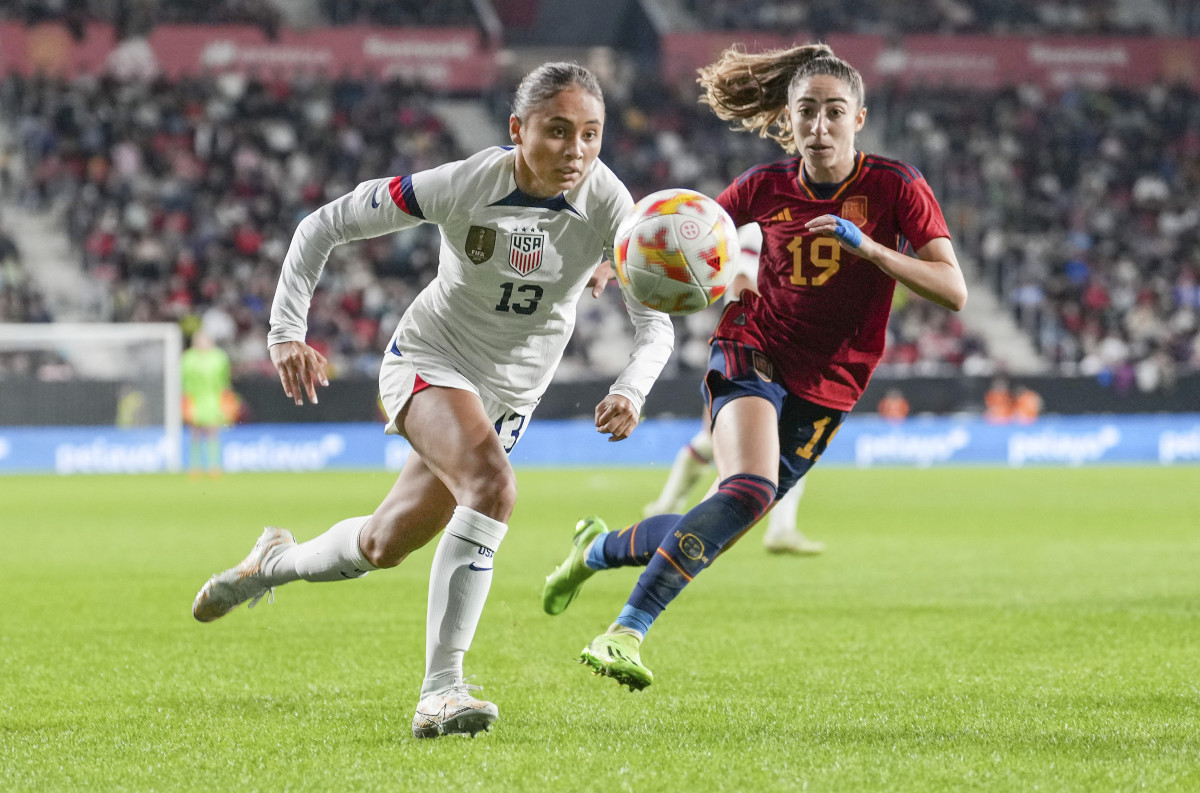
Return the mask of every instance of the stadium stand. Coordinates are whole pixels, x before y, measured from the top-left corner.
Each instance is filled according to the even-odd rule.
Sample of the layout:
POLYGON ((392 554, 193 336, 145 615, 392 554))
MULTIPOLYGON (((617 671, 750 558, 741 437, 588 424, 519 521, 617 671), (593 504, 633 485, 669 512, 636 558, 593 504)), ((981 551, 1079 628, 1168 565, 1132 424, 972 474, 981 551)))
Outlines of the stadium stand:
POLYGON ((890 140, 902 157, 918 164, 930 178, 969 250, 977 251, 984 276, 1032 339, 1046 362, 1058 372, 1121 376, 1139 370, 1145 383, 1169 380, 1177 368, 1200 366, 1200 341, 1197 330, 1200 217, 1196 209, 1200 175, 1195 166, 1200 149, 1200 121, 1195 90, 1182 86, 1155 85, 1146 90, 1068 90, 1053 95, 1030 87, 998 92, 878 90, 890 140))
MULTIPOLYGON (((82 301, 92 318, 115 321, 167 320, 204 328, 230 350, 240 372, 270 372, 262 340, 279 262, 302 215, 366 178, 416 170, 459 157, 468 148, 435 108, 434 95, 410 82, 353 78, 256 79, 232 76, 124 82, 98 77, 69 80, 13 74, 0 81, 0 108, 11 142, 0 145, 4 200, 61 217, 83 282, 106 285, 82 301)), ((1049 370, 1126 380, 1150 389, 1200 365, 1200 261, 1196 260, 1199 116, 1194 89, 1184 87, 936 90, 882 83, 869 85, 872 132, 881 150, 922 169, 942 201, 964 257, 976 260, 980 276, 1049 370)), ((729 132, 686 91, 651 71, 612 83, 603 157, 639 196, 666 185, 689 185, 713 195, 751 163, 780 156, 774 144, 729 132)), ((374 375, 380 349, 405 306, 432 275, 439 243, 434 233, 411 232, 338 250, 313 305, 311 335, 342 375, 374 375)), ((1125 3, 962 2, 930 4, 931 29, 955 32, 1050 30, 1075 32, 1192 30, 1187 4, 1152 2, 1134 19, 1125 3)), ((882 374, 990 374, 1009 360, 996 343, 935 306, 899 295, 882 374)), ((585 307, 560 377, 611 373, 623 356, 611 334, 625 332, 616 297, 585 307)), ((808 3, 804 25, 819 30, 813 15, 826 14, 829 31, 903 30, 921 15, 892 20, 889 4, 866 2, 850 17, 839 4, 808 3)), ((757 25, 799 4, 694 2, 676 3, 698 26, 757 25)), ((330 24, 415 24, 406 4, 329 0, 318 4, 330 24)), ((48 320, 55 310, 26 277, 21 298, 6 265, 5 315, 27 321, 48 320)), ((17 9, 22 19, 102 18, 118 4, 32 1, 17 9)), ((676 369, 699 369, 712 315, 680 319, 676 369)), ((430 23, 468 24, 471 3, 424 4, 430 23)), ((505 109, 495 93, 475 100, 503 130, 505 109)), ((534 19, 536 12, 498 2, 501 19, 534 19)), ((188 4, 165 2, 151 8, 167 16, 188 4)), ((249 10, 249 3, 225 3, 220 8, 249 10)))
MULTIPOLYGON (((192 328, 200 324, 234 354, 242 370, 265 367, 265 324, 279 265, 298 219, 367 177, 430 167, 460 155, 438 118, 424 110, 425 93, 399 82, 371 85, 356 81, 315 81, 308 85, 233 80, 123 85, 110 81, 23 80, 10 75, 0 93, 6 116, 18 119, 19 145, 31 168, 18 196, 25 205, 60 212, 86 278, 110 285, 94 319, 117 321, 181 321, 192 328), (393 140, 397 126, 406 132, 393 140)), ((361 357, 377 367, 376 352, 417 289, 431 278, 436 259, 437 235, 415 233, 357 247, 332 264, 311 318, 313 334, 347 374, 361 357)))
POLYGON ((1017 33, 1100 34, 1155 34, 1178 33, 1199 21, 1189 3, 1154 0, 1068 0, 1041 3, 1037 0, 951 0, 914 4, 869 0, 851 4, 834 0, 816 0, 807 3, 765 2, 758 0, 683 0, 682 4, 703 28, 722 30, 775 30, 789 28, 811 30, 820 35, 835 32, 886 34, 904 33, 1007 34, 1017 33))
POLYGON ((447 25, 472 26, 477 24, 478 18, 473 5, 469 0, 441 0, 437 2, 427 2, 423 0, 321 0, 320 7, 332 25, 348 24, 442 26, 447 25))
MULTIPOLYGON (((181 321, 189 328, 200 324, 232 352, 240 372, 267 370, 262 336, 279 263, 298 218, 367 177, 423 169, 463 154, 439 118, 426 110, 426 97, 411 85, 321 81, 290 85, 231 80, 121 85, 105 80, 74 83, 9 77, 0 93, 0 107, 19 121, 21 148, 31 164, 21 200, 33 206, 61 211, 87 277, 108 284, 95 318, 113 321, 181 321), (395 120, 405 134, 392 136, 396 125, 363 123, 376 118, 395 120)), ((649 80, 626 103, 611 103, 605 158, 639 197, 665 184, 696 184, 713 194, 755 160, 777 156, 765 142, 729 133, 703 109, 649 80)), ((400 312, 432 274, 437 254, 437 234, 412 233, 340 250, 328 270, 311 318, 311 333, 342 374, 370 374, 400 312)), ((986 354, 982 340, 966 335, 960 323, 915 303, 896 312, 897 345, 886 361, 904 371, 957 370, 970 354, 986 354)), ((612 333, 624 333, 616 299, 587 307, 562 374, 619 370, 621 345, 612 345, 612 333)), ((678 362, 685 368, 702 368, 701 349, 715 317, 708 314, 680 325, 681 348, 698 351, 678 362)))
POLYGON ((0 322, 48 322, 50 318, 42 292, 34 283, 12 236, 7 232, 4 221, 0 217, 0 322))

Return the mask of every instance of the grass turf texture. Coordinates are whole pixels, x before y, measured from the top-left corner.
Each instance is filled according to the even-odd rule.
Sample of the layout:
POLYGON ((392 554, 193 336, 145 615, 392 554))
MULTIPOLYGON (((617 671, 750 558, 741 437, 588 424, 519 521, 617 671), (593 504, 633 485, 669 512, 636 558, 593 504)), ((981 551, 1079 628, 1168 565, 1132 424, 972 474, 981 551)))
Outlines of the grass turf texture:
POLYGON ((203 483, 177 477, 0 478, 0 791, 263 790, 732 791, 1195 790, 1200 788, 1199 491, 1196 468, 1122 469, 825 470, 816 472, 801 510, 801 526, 830 547, 815 560, 766 556, 759 544, 761 527, 694 583, 651 632, 642 654, 657 680, 646 692, 632 695, 574 663, 577 652, 616 615, 637 575, 632 569, 596 576, 563 616, 540 613, 540 583, 565 553, 576 518, 597 511, 618 528, 655 494, 662 470, 519 471, 521 499, 467 668, 500 708, 501 718, 489 736, 420 741, 411 738, 410 723, 423 668, 424 601, 431 546, 395 569, 349 583, 288 585, 276 601, 205 626, 190 618, 190 600, 209 574, 239 561, 267 522, 292 528, 303 541, 342 517, 370 511, 392 481, 387 474, 240 475, 203 483))

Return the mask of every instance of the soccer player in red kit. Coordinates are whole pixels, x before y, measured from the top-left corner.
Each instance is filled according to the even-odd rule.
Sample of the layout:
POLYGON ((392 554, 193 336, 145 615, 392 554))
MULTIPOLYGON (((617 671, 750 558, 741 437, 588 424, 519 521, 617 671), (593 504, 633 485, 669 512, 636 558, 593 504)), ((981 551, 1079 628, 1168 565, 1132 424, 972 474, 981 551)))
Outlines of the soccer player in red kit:
POLYGON ((702 385, 710 406, 719 487, 687 514, 655 516, 619 532, 608 532, 598 517, 579 521, 571 554, 548 579, 542 599, 547 612, 560 613, 595 570, 632 565, 646 566, 616 621, 584 649, 579 659, 596 672, 637 690, 651 684, 653 675, 640 661, 640 645, 651 624, 685 586, 754 523, 815 464, 864 389, 883 352, 895 282, 951 310, 962 310, 968 294, 940 207, 919 171, 902 162, 857 151, 854 137, 866 121, 862 75, 821 43, 755 54, 732 48, 699 73, 705 101, 719 117, 778 142, 795 157, 750 169, 717 198, 738 225, 757 222, 764 234, 757 293, 729 305, 712 337, 710 366, 702 385))

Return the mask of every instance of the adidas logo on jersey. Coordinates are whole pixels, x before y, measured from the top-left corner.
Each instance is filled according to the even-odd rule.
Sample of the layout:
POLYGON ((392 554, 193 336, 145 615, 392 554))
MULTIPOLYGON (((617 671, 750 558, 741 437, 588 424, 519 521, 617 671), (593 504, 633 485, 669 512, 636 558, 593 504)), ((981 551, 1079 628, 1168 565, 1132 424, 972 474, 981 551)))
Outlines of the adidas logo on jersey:
POLYGON ((771 221, 778 222, 783 222, 792 221, 792 217, 790 212, 790 208, 785 208, 770 218, 771 221))

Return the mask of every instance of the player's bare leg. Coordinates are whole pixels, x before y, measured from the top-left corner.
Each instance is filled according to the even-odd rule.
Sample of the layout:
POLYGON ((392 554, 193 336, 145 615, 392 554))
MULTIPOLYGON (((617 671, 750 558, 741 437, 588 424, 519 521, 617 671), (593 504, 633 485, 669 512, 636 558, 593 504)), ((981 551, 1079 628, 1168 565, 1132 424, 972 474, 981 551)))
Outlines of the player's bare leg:
POLYGON ((367 521, 359 539, 363 554, 376 568, 388 568, 398 566, 410 554, 422 547, 438 535, 450 519, 456 505, 453 494, 428 466, 420 454, 414 451, 409 456, 391 489, 367 521))

